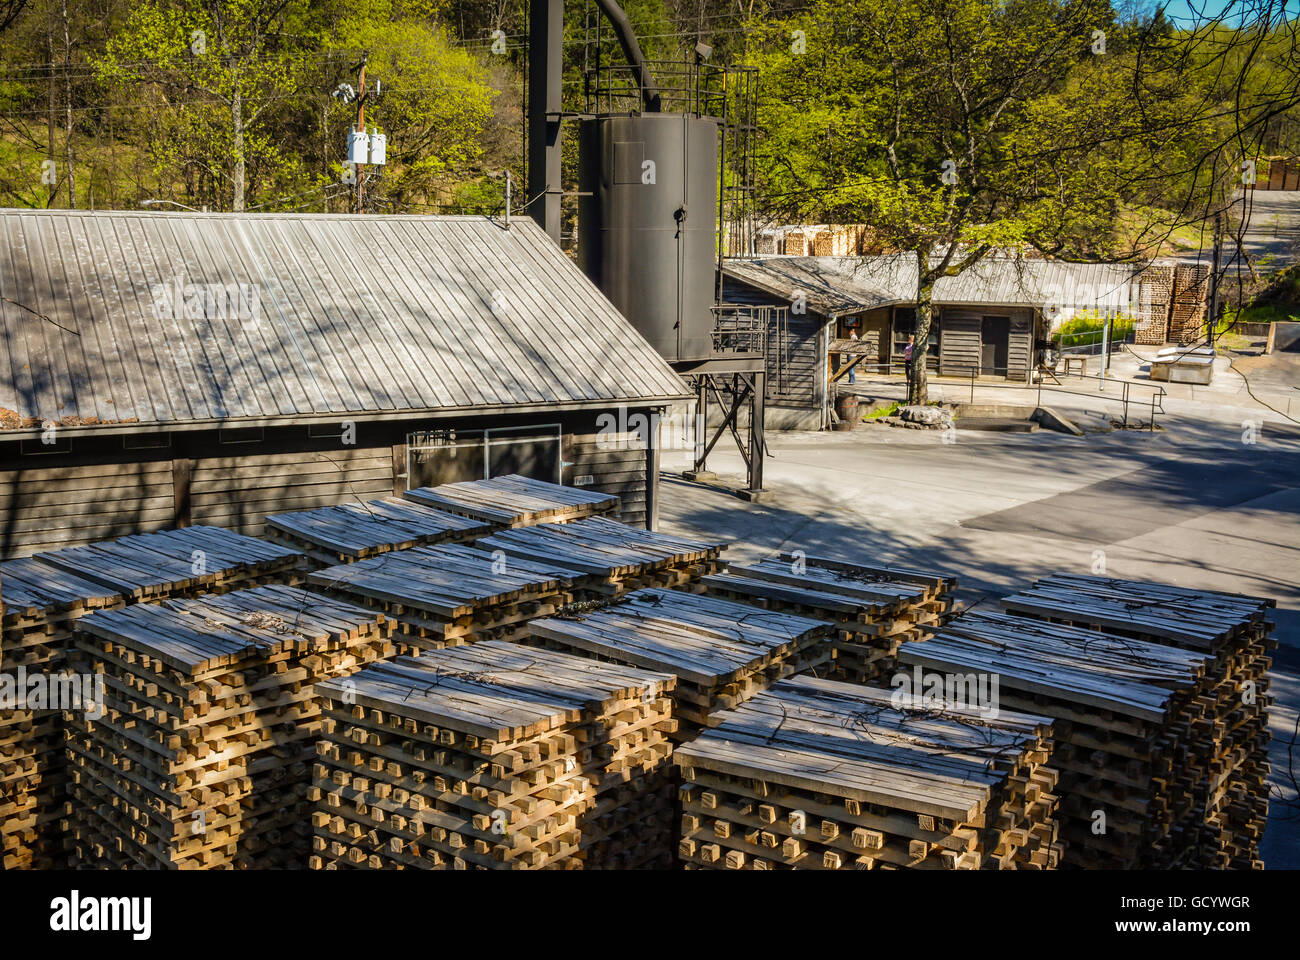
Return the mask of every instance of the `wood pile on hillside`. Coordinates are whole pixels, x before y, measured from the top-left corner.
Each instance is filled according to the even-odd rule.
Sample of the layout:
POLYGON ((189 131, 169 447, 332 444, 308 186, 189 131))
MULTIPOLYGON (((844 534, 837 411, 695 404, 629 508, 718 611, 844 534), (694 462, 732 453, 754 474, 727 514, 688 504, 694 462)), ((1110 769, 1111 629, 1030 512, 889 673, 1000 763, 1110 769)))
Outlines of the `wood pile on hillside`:
POLYGON ((599 516, 560 524, 546 524, 502 531, 478 541, 476 546, 487 551, 501 551, 510 556, 578 571, 591 577, 582 592, 594 599, 611 597, 646 587, 674 587, 683 585, 720 570, 719 556, 726 544, 714 542, 704 542, 635 528, 599 516))
POLYGON ((1153 265, 1148 266, 1142 273, 1139 282, 1139 307, 1141 315, 1135 329, 1135 344, 1162 345, 1166 342, 1174 277, 1174 267, 1170 265, 1153 265))
POLYGON ((329 700, 316 769, 313 868, 538 869, 654 868, 669 865, 673 840, 672 787, 669 781, 672 676, 490 639, 370 666, 347 680, 322 683, 317 688, 329 700))
POLYGON ((926 642, 905 644, 899 652, 902 665, 951 678, 997 677, 997 701, 1009 709, 1039 712, 1054 719, 1055 748, 1052 763, 1059 772, 1061 837, 1067 842, 1064 865, 1106 869, 1168 868, 1197 865, 1196 851, 1207 782, 1211 774, 1215 721, 1207 707, 1212 661, 1208 655, 1085 628, 995 613, 962 616, 926 642))
POLYGON ((300 550, 319 563, 327 566, 427 544, 468 541, 493 530, 492 524, 394 497, 388 497, 271 515, 266 517, 265 537, 300 550))
POLYGON ((957 587, 957 578, 785 553, 776 558, 745 565, 729 565, 725 572, 704 577, 694 588, 731 600, 834 623, 837 628, 832 678, 861 683, 885 682, 894 665, 894 656, 900 643, 920 638, 953 615, 959 606, 952 596, 957 587))
POLYGON ((683 775, 680 857, 689 867, 715 869, 936 869, 1053 868, 1061 856, 1054 817, 1056 773, 1047 766, 1051 755, 1051 720, 1003 711, 992 719, 933 706, 896 705, 892 691, 808 677, 784 680, 719 717, 721 724, 677 749, 676 758, 683 775))
POLYGON ((1191 345, 1204 337, 1207 317, 1207 307, 1209 280, 1209 267, 1200 263, 1175 266, 1170 308, 1168 340, 1183 346, 1191 345))
MULTIPOLYGON (((1268 674, 1275 642, 1267 611, 1276 604, 1272 599, 1101 577, 1060 574, 1037 581, 1032 588, 1001 601, 1009 612, 1090 627, 1129 637, 1210 655, 1214 658, 1201 693, 1206 716, 1195 751, 1206 773, 1194 796, 1203 813, 1200 834, 1191 857, 1200 866, 1241 868, 1260 867, 1259 844, 1268 816, 1268 708, 1272 702, 1268 674)), ((1171 849, 1161 854, 1177 861, 1181 850, 1171 849)))
POLYGON ((68 799, 61 706, 71 709, 71 705, 50 701, 48 680, 68 669, 66 652, 71 643, 74 621, 94 610, 122 606, 120 593, 33 558, 21 558, 0 563, 0 597, 3 601, 3 624, 0 630, 0 670, 12 688, 4 692, 0 706, 0 864, 5 869, 31 868, 49 869, 67 866, 60 821, 67 815, 68 799), (44 691, 37 699, 28 679, 33 676, 44 691))
POLYGON ((214 596, 179 599, 92 614, 77 621, 78 660, 103 677, 104 713, 69 715, 67 744, 73 800, 66 826, 81 866, 113 868, 174 868, 305 867, 310 844, 310 786, 312 762, 321 725, 321 706, 313 685, 324 678, 338 678, 394 653, 382 614, 293 587, 271 585, 214 596))
POLYGON ((535 621, 528 625, 527 641, 599 660, 670 673, 676 677, 674 717, 679 721, 678 743, 692 738, 701 729, 714 725, 714 716, 739 704, 784 677, 807 670, 825 669, 831 662, 831 624, 787 613, 763 610, 705 595, 658 589, 636 591, 599 609, 535 621))
POLYGON ((386 553, 349 564, 331 567, 309 574, 308 581, 313 588, 383 611, 398 623, 399 640, 413 652, 463 644, 491 638, 510 639, 523 631, 526 620, 551 615, 573 599, 573 585, 592 579, 587 575, 555 564, 491 553, 465 546, 446 544, 386 553))
POLYGON ((517 475, 505 475, 488 479, 452 483, 406 490, 402 496, 411 501, 502 527, 514 527, 563 522, 617 511, 620 501, 617 496, 537 480, 517 475))

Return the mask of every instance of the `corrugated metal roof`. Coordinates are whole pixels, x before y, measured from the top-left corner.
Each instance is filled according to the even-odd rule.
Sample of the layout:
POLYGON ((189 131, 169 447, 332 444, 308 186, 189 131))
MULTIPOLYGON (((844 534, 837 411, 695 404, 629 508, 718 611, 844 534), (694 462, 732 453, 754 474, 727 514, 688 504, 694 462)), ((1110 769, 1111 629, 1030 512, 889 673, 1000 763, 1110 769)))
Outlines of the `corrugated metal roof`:
MULTIPOLYGON (((1146 265, 1106 264, 989 257, 957 275, 938 278, 931 299, 936 305, 985 304, 1063 308, 1081 310, 1126 305, 1136 300, 1138 277, 1146 265)), ((802 290, 810 309, 830 319, 878 307, 915 301, 917 283, 916 256, 905 253, 879 257, 820 257, 776 256, 722 261, 724 275, 776 296, 790 298, 802 290)))
POLYGON ((914 300, 916 291, 915 257, 908 261, 902 255, 879 257, 841 257, 777 256, 754 259, 727 259, 722 262, 723 275, 777 297, 791 299, 800 291, 804 294, 809 309, 827 318, 834 318, 882 306, 914 300))
POLYGON ((171 423, 523 405, 624 402, 685 396, 685 385, 651 346, 531 220, 517 219, 509 228, 482 217, 202 214, 0 210, 0 255, 0 415, 10 428, 24 421, 171 423))

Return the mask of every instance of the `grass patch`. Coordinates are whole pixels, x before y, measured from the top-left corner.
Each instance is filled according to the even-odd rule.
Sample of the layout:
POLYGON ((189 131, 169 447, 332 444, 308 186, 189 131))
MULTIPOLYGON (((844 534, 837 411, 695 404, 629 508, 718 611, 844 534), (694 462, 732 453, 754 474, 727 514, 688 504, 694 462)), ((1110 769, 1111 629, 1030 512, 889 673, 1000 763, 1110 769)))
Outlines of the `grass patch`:
POLYGON ((900 408, 902 404, 896 403, 890 406, 866 414, 862 416, 863 421, 882 419, 882 418, 895 415, 900 408))
MULTIPOLYGON (((1074 347, 1102 343, 1106 321, 1104 317, 1087 314, 1081 314, 1062 324, 1052 335, 1053 340, 1063 347, 1074 347)), ((1135 318, 1122 316, 1112 318, 1110 337, 1112 341, 1124 340, 1133 333, 1136 322, 1135 318)))

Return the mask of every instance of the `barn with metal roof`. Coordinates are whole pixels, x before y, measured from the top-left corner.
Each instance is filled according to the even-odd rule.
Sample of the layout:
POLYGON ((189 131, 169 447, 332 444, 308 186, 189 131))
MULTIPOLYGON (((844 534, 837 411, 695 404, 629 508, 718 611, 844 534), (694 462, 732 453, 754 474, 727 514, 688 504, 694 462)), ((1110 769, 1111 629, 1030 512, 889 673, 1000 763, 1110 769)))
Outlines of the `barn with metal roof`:
POLYGON ((420 216, 256 215, 8 210, 0 213, 0 488, 7 507, 0 549, 4 557, 141 530, 204 522, 256 533, 268 513, 393 492, 411 486, 516 472, 622 496, 625 521, 653 522, 657 469, 643 443, 613 441, 608 424, 655 412, 687 394, 682 380, 532 220, 420 216))
MULTIPOLYGON (((768 415, 771 425, 815 428, 825 422, 835 342, 854 338, 860 367, 877 372, 903 372, 903 352, 914 327, 918 278, 915 254, 854 257, 776 255, 721 261, 723 301, 771 310, 772 318, 768 352, 768 415)), ((1034 343, 1046 337, 1053 326, 1079 312, 1130 312, 1137 309, 1143 265, 1068 262, 991 255, 956 276, 939 277, 932 292, 933 316, 927 366, 936 373, 971 374, 1027 381, 1032 373, 1034 343)))

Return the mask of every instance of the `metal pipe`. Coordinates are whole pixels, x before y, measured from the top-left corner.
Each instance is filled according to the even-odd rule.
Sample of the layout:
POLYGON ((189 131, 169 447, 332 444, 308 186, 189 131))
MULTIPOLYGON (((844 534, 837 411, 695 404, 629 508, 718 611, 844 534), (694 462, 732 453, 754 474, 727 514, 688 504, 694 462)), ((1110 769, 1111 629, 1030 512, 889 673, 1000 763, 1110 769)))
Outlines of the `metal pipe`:
POLYGON ((646 112, 660 112, 661 99, 649 71, 647 64, 627 15, 615 0, 596 0, 597 4, 611 22, 624 54, 636 73, 646 112))

